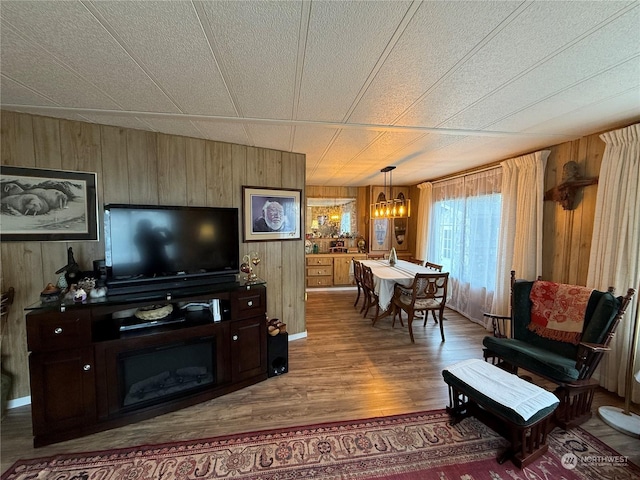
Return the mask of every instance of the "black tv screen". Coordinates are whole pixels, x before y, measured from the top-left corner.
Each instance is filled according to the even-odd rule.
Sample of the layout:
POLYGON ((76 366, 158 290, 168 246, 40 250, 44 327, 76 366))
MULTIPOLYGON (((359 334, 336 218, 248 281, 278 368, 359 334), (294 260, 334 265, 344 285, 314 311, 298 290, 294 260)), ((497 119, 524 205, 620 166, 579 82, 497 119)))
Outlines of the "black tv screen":
POLYGON ((238 208, 165 206, 111 204, 105 206, 105 263, 111 270, 111 279, 155 278, 180 275, 227 275, 239 272, 238 208))

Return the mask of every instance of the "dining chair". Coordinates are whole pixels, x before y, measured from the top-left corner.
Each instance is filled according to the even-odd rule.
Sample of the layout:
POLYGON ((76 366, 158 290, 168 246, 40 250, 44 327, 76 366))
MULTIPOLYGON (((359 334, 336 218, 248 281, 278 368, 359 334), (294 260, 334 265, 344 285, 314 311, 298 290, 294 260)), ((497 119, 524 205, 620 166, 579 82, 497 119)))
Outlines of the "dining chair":
POLYGON ((371 259, 375 260, 380 259, 384 259, 384 254, 374 254, 368 253, 367 255, 367 259, 371 259))
POLYGON ((379 314, 379 298, 375 291, 374 277, 371 269, 369 266, 362 264, 362 281, 364 296, 364 303, 360 313, 364 312, 363 317, 366 317, 370 308, 375 304, 376 310, 373 320, 374 324, 379 314))
POLYGON ((424 261, 423 266, 426 268, 438 271, 438 272, 442 272, 442 270, 443 266, 438 264, 433 263, 428 261, 424 261))
POLYGON ((362 281, 362 266, 361 262, 352 258, 354 275, 354 279, 357 289, 357 295, 356 299, 354 303, 354 307, 356 307, 360 299, 361 293, 363 288, 362 281))
POLYGON ((396 283, 394 287, 394 293, 392 301, 394 323, 397 314, 402 321, 402 311, 406 312, 408 316, 408 325, 411 342, 415 344, 412 327, 412 324, 417 312, 424 312, 424 322, 423 326, 426 326, 428 316, 427 313, 431 310, 435 323, 440 323, 440 330, 443 343, 445 340, 443 323, 444 319, 443 315, 447 297, 447 292, 449 272, 444 273, 420 273, 416 274, 411 285, 406 286, 396 283), (436 318, 436 311, 440 312, 436 318))
POLYGON ((425 261, 423 260, 412 257, 411 257, 407 260, 411 263, 417 264, 423 266, 424 266, 425 261))

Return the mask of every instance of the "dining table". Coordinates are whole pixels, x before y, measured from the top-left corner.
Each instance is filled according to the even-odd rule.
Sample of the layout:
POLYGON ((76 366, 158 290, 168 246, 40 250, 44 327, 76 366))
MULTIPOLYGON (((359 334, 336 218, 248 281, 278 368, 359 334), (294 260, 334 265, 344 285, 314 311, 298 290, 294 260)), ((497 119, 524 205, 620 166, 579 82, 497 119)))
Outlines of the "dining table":
POLYGON ((391 265, 388 259, 370 259, 360 261, 362 265, 365 265, 371 268, 374 280, 374 288, 379 300, 380 313, 377 318, 380 318, 390 314, 391 308, 391 303, 394 292, 394 285, 398 283, 406 287, 410 286, 414 279, 416 274, 421 273, 439 273, 434 270, 415 263, 402 260, 397 260, 395 264, 391 265))

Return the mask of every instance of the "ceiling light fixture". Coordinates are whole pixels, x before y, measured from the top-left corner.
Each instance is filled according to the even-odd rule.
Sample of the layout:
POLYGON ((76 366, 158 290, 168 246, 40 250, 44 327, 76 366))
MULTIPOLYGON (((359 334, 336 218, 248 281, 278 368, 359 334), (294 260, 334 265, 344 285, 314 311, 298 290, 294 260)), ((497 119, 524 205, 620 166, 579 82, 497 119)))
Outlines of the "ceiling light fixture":
POLYGON ((410 216, 410 199, 406 198, 401 192, 397 198, 393 198, 392 171, 397 167, 393 166, 388 166, 380 170, 384 175, 384 190, 370 206, 370 214, 372 219, 406 218, 410 216), (388 197, 386 196, 387 184, 387 173, 389 173, 389 193, 388 197))

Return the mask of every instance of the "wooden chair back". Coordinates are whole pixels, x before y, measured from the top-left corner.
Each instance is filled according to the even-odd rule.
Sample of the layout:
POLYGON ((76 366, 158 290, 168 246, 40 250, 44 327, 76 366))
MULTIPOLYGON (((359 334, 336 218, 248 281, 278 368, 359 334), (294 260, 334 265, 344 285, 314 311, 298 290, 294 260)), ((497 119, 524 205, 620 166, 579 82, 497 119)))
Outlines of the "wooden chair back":
POLYGON ((425 261, 423 265, 426 268, 440 272, 442 272, 442 270, 443 266, 441 265, 426 261, 425 261))
POLYGON ((365 297, 365 302, 363 308, 364 313, 363 316, 366 317, 370 308, 374 305, 376 309, 374 317, 374 323, 379 313, 379 298, 375 291, 374 277, 371 268, 366 265, 362 264, 362 284, 365 297))
POLYGON ((354 308, 358 304, 361 294, 363 286, 362 285, 362 263, 354 258, 352 258, 353 265, 354 279, 357 289, 357 295, 354 304, 354 308))
POLYGON ((443 327, 444 313, 448 290, 448 284, 449 272, 443 273, 420 273, 416 274, 412 283, 408 288, 396 283, 394 287, 394 295, 392 300, 394 307, 394 318, 398 312, 401 316, 401 311, 405 311, 409 319, 409 331, 412 343, 414 341, 412 323, 417 312, 424 312, 424 326, 426 326, 428 316, 426 312, 431 311, 433 318, 437 324, 439 320, 442 341, 444 341, 444 331, 443 327), (440 314, 436 317, 436 310, 440 314))

